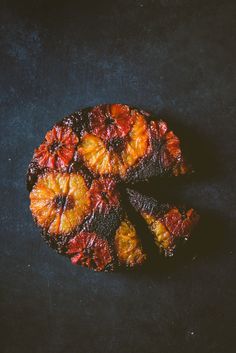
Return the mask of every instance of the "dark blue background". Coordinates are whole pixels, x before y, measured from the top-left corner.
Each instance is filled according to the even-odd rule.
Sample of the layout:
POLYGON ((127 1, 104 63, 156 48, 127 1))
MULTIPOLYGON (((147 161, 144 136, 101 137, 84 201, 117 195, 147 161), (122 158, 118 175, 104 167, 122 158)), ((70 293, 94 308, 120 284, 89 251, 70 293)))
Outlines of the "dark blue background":
POLYGON ((236 37, 235 24, 236 4, 234 0, 224 1, 211 0, 109 1, 13 1, 1 1, 1 87, 0 91, 1 109, 0 131, 1 137, 1 256, 0 260, 1 284, 1 310, 0 353, 121 353, 230 353, 235 352, 235 231, 235 140, 235 45, 236 37), (55 254, 41 239, 28 210, 28 195, 25 189, 25 173, 34 148, 41 142, 45 133, 55 121, 79 108, 105 102, 123 102, 149 110, 166 119, 182 138, 185 147, 196 168, 196 173, 192 178, 176 182, 152 181, 151 185, 139 187, 163 199, 185 202, 197 208, 201 214, 202 220, 195 240, 173 261, 160 261, 155 270, 131 273, 99 274, 71 265, 68 260, 55 254))

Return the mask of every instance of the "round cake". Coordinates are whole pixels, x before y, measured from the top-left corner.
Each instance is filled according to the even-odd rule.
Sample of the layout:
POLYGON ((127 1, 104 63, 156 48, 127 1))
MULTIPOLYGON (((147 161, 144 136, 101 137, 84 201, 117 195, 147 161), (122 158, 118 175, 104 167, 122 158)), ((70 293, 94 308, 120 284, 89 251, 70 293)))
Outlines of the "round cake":
POLYGON ((170 176, 176 177, 191 172, 191 168, 185 162, 178 137, 168 129, 166 122, 136 108, 120 104, 105 104, 83 109, 68 116, 59 121, 46 133, 43 143, 35 150, 27 172, 27 187, 30 193, 30 209, 37 225, 41 228, 43 237, 51 247, 55 248, 59 253, 70 258, 72 263, 88 267, 96 271, 110 271, 122 268, 131 268, 142 265, 150 256, 144 248, 136 225, 131 222, 126 211, 127 201, 147 224, 147 229, 158 251, 165 256, 173 256, 177 243, 190 237, 192 230, 199 218, 195 210, 179 208, 173 205, 160 203, 159 201, 130 189, 130 185, 153 177, 170 176))

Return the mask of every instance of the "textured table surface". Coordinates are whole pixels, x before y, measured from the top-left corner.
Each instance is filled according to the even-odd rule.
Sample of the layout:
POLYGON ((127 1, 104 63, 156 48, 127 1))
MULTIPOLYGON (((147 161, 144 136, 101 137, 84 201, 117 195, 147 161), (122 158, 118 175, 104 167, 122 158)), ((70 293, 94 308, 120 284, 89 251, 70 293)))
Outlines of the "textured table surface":
POLYGON ((0 90, 1 112, 0 120, 1 166, 1 255, 0 259, 1 299, 0 353, 173 353, 235 353, 235 268, 235 149, 235 109, 235 47, 236 33, 235 22, 236 4, 234 0, 220 1, 163 0, 159 1, 69 1, 9 1, 1 1, 1 86, 0 90), (55 254, 42 240, 29 212, 28 194, 25 189, 25 172, 34 148, 41 142, 45 133, 56 120, 79 108, 105 102, 122 102, 149 110, 166 119, 180 136, 197 172, 192 178, 174 182, 155 179, 148 185, 138 185, 137 188, 162 199, 183 203, 196 207, 202 218, 198 231, 192 242, 174 260, 157 262, 154 269, 131 273, 99 274, 71 265, 68 260, 55 254))

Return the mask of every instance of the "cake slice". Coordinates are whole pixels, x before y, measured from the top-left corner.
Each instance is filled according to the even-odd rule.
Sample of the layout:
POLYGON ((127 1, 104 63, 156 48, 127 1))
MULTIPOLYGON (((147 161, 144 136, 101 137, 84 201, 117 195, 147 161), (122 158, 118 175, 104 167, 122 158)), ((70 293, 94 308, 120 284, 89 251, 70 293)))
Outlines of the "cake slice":
POLYGON ((127 188, 128 199, 137 212, 141 215, 146 222, 154 238, 155 243, 158 247, 161 253, 168 257, 173 255, 176 249, 178 242, 182 240, 187 240, 191 235, 194 228, 198 222, 199 217, 196 211, 192 208, 188 209, 184 208, 177 208, 176 206, 165 203, 161 203, 152 197, 146 196, 136 191, 127 188))

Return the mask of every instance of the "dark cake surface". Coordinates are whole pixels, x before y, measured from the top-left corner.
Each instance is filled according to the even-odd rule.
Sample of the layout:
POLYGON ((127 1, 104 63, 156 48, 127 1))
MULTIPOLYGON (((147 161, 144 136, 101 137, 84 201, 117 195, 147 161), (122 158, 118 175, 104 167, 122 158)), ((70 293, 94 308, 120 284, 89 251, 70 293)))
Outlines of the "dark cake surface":
MULTIPOLYGON (((29 166, 27 176, 27 187, 30 193, 30 208, 36 224, 41 228, 44 239, 60 253, 69 257, 73 263, 83 265, 98 271, 114 270, 120 267, 132 267, 143 264, 148 256, 143 249, 138 230, 128 218, 125 204, 121 195, 126 189, 126 185, 145 180, 154 176, 180 176, 188 173, 192 170, 185 162, 178 137, 170 130, 165 122, 137 109, 121 104, 107 104, 84 109, 66 117, 54 125, 52 129, 46 133, 44 141, 35 151, 29 166)), ((181 211, 177 208, 128 190, 128 201, 144 218, 154 236, 154 241, 165 254, 173 254, 177 237, 188 238, 198 218, 194 210, 181 211)))

